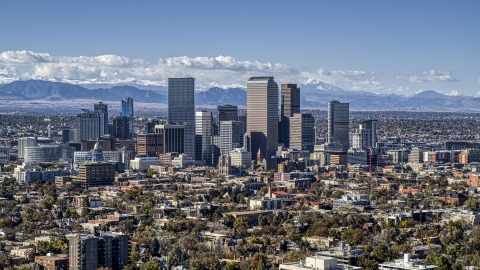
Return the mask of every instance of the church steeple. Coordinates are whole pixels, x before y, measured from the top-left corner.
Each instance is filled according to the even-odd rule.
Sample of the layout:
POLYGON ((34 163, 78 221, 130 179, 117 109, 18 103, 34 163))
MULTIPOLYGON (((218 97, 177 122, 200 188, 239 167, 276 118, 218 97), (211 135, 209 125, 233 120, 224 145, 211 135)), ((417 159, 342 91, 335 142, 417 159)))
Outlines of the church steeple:
POLYGON ((260 147, 257 154, 257 164, 262 162, 262 157, 260 147))

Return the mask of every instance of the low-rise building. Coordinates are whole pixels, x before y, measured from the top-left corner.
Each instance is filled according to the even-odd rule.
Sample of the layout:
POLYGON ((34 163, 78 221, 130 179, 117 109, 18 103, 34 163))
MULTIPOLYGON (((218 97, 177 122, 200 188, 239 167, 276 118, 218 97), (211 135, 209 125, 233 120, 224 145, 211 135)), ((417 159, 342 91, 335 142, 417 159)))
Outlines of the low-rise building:
POLYGON ((351 194, 347 195, 343 195, 341 199, 334 199, 333 201, 333 205, 332 209, 335 210, 339 210, 343 208, 358 207, 364 208, 368 208, 370 205, 370 198, 368 194, 351 194))
POLYGON ((388 270, 392 269, 399 270, 407 270, 424 269, 426 270, 431 269, 435 269, 436 267, 435 265, 431 265, 425 264, 422 263, 421 260, 416 259, 412 259, 410 253, 405 253, 403 259, 396 259, 396 260, 392 262, 388 262, 380 263, 378 269, 381 270, 388 270))
POLYGON ((308 270, 312 269, 325 270, 363 270, 363 267, 351 266, 341 265, 337 264, 337 259, 330 257, 324 256, 320 256, 316 255, 318 256, 314 256, 306 257, 305 261, 294 262, 290 263, 284 263, 279 265, 279 270, 308 270))
POLYGON ((36 263, 42 266, 44 270, 67 270, 69 269, 68 260, 68 256, 64 254, 52 254, 50 253, 46 255, 48 256, 35 256, 35 263, 36 263))

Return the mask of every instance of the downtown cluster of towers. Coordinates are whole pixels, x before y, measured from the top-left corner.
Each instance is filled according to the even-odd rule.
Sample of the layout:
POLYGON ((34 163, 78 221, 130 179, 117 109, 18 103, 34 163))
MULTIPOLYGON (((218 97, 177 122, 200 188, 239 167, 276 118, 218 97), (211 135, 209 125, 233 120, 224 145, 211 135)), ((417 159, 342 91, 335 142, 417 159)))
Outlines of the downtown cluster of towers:
MULTIPOLYGON (((263 162, 266 169, 276 170, 279 147, 313 153, 316 140, 315 118, 310 114, 301 114, 300 109, 300 90, 296 84, 282 84, 280 90, 272 75, 267 77, 251 77, 247 83, 246 115, 238 115, 237 106, 228 105, 218 106, 218 116, 215 121, 210 110, 195 111, 195 78, 168 78, 168 116, 165 123, 157 123, 142 134, 137 134, 137 156, 153 157, 173 152, 185 155, 201 164, 216 166, 223 155, 227 157, 232 150, 241 149, 250 155, 250 161, 254 160, 263 162), (281 109, 279 114, 279 99, 281 109)), ((84 110, 77 117, 76 141, 95 140, 108 134, 120 140, 131 140, 135 138, 133 122, 133 99, 127 98, 121 102, 121 114, 113 119, 113 123, 108 125, 108 106, 100 102, 94 105, 94 111, 84 110)), ((344 153, 357 141, 349 132, 349 104, 331 100, 328 105, 328 131, 323 150, 344 153)), ((358 137, 361 142, 366 139, 358 137)))
MULTIPOLYGON (((251 160, 264 160, 266 169, 277 169, 277 152, 280 146, 296 150, 313 152, 316 139, 315 118, 310 114, 300 114, 300 90, 296 84, 282 84, 280 89, 281 101, 281 109, 279 118, 279 88, 273 77, 251 77, 247 83, 247 112, 245 116, 238 116, 237 107, 228 105, 218 107, 218 120, 213 122, 212 113, 208 111, 195 111, 195 103, 194 96, 195 82, 194 78, 169 78, 168 83, 168 123, 181 123, 185 125, 184 138, 184 153, 198 160, 205 160, 207 165, 218 163, 218 155, 226 155, 235 148, 244 148, 251 154, 251 160)), ((331 144, 340 145, 345 153, 349 146, 349 104, 331 100, 329 104, 329 130, 327 142, 331 144)))

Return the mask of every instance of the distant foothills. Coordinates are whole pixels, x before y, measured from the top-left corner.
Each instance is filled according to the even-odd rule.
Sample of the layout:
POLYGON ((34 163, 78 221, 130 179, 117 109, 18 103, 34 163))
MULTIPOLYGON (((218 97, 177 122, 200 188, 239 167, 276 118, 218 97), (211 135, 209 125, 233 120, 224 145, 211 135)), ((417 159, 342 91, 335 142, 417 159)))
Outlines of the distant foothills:
MULTIPOLYGON (((322 82, 317 82, 307 85, 299 85, 301 89, 301 105, 303 109, 326 109, 328 101, 333 100, 350 103, 350 108, 360 110, 410 110, 414 109, 423 110, 429 110, 480 111, 480 98, 460 95, 454 96, 447 95, 431 90, 424 91, 410 96, 395 94, 378 94, 366 91, 350 91, 322 82)), ((116 86, 109 88, 90 89, 74 84, 37 80, 29 80, 27 81, 17 81, 0 86, 0 100, 33 101, 33 100, 64 101, 91 99, 116 102, 127 97, 132 97, 135 102, 167 104, 167 88, 159 86, 157 90, 146 90, 131 86, 116 86)), ((196 106, 210 106, 228 104, 240 106, 246 106, 246 88, 226 88, 212 87, 207 90, 196 92, 195 100, 196 106)))

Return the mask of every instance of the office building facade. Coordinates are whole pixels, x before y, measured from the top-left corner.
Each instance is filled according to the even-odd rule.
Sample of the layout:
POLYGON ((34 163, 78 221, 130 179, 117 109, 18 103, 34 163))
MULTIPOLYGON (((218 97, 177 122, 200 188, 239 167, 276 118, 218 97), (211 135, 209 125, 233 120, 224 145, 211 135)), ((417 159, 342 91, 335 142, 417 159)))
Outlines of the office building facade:
POLYGON ((25 148, 28 147, 32 147, 37 146, 38 142, 38 141, 37 137, 25 137, 23 138, 19 138, 18 141, 18 158, 24 158, 25 154, 25 148))
POLYGON ((220 155, 227 155, 232 150, 236 148, 242 148, 244 140, 244 129, 243 122, 239 121, 220 121, 220 155))
POLYGON ((82 109, 82 112, 76 116, 76 130, 77 134, 76 136, 77 142, 81 142, 83 140, 95 140, 99 139, 100 135, 100 119, 97 114, 86 109, 82 109))
POLYGON ((303 114, 297 113, 290 117, 289 120, 290 127, 289 129, 290 135, 289 133, 290 140, 289 138, 290 147, 291 149, 302 150, 307 150, 313 153, 315 142, 315 121, 314 117, 310 114, 303 114))
POLYGON ((185 125, 184 138, 184 151, 180 153, 184 153, 191 157, 195 157, 195 105, 194 98, 195 82, 194 78, 168 78, 168 123, 177 123, 185 125))
POLYGON ((252 160, 257 159, 256 154, 260 151, 267 161, 267 169, 276 169, 276 161, 270 157, 275 156, 278 144, 278 86, 273 77, 251 77, 247 83, 247 130, 246 128, 248 148, 252 153, 252 160))
POLYGON ((79 175, 72 177, 72 182, 77 185, 85 188, 101 186, 112 185, 114 180, 115 174, 115 168, 114 164, 108 163, 86 163, 78 167, 79 175))
POLYGON ((130 127, 131 125, 131 118, 127 116, 118 116, 113 119, 112 129, 112 136, 118 139, 123 140, 129 140, 132 136, 130 127))
POLYGON ((349 103, 341 103, 337 101, 330 101, 328 104, 328 124, 327 143, 338 143, 342 145, 342 151, 346 152, 349 147, 349 103))
POLYGON ((195 159, 199 161, 205 161, 205 165, 212 165, 212 123, 213 119, 212 116, 212 112, 208 111, 200 111, 195 113, 196 118, 195 121, 195 135, 196 147, 195 151, 196 155, 195 159))
POLYGON ((57 162, 61 159, 68 160, 72 160, 74 156, 75 149, 73 147, 69 147, 67 143, 63 145, 44 145, 28 147, 25 147, 25 151, 24 160, 27 163, 55 162, 57 162))
POLYGON ((281 84, 281 115, 279 127, 279 143, 283 143, 286 148, 290 147, 290 117, 300 113, 300 90, 296 84, 281 84))
POLYGON ((218 122, 225 121, 237 121, 238 119, 238 108, 239 107, 228 104, 225 105, 217 107, 218 111, 218 122))
POLYGON ((159 154, 163 154, 164 153, 163 148, 163 135, 161 134, 152 133, 148 133, 146 134, 138 134, 137 137, 137 156, 146 157, 158 157, 159 154))
POLYGON ((164 125, 155 125, 155 133, 163 136, 163 154, 174 152, 179 153, 185 153, 184 147, 185 125, 177 124, 166 124, 164 125))
POLYGON ((133 139, 134 137, 134 116, 133 99, 130 97, 126 98, 128 99, 123 99, 121 102, 121 111, 120 116, 123 117, 127 117, 128 119, 128 139, 133 139))
POLYGON ((99 136, 102 137, 106 134, 109 134, 108 129, 108 105, 103 103, 104 102, 100 102, 96 104, 94 104, 94 113, 98 116, 99 120, 99 136))

